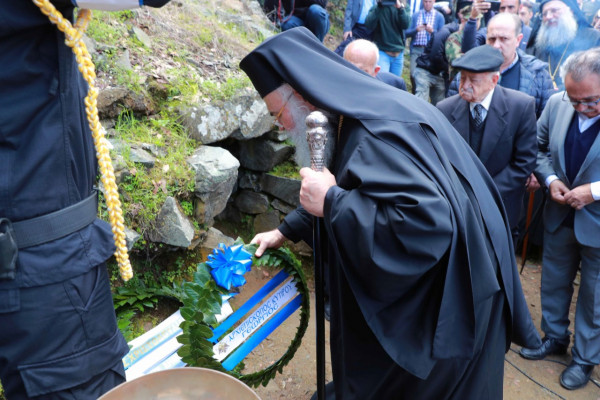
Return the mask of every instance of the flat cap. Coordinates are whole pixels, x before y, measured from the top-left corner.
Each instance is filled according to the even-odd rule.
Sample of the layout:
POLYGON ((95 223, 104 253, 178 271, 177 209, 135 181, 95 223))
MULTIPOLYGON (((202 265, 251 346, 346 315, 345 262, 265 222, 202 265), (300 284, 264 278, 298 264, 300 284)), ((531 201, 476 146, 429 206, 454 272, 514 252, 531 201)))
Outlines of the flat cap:
POLYGON ((465 53, 463 56, 457 59, 452 63, 452 67, 459 69, 477 73, 482 72, 490 72, 499 71, 500 67, 504 60, 502 53, 497 49, 488 45, 483 45, 474 48, 465 53))

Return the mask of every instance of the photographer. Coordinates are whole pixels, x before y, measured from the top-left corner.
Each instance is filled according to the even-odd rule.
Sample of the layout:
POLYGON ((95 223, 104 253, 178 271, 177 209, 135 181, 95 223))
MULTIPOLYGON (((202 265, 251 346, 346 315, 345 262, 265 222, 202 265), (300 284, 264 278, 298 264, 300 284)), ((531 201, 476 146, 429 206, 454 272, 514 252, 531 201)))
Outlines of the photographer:
MULTIPOLYGON (((109 225, 96 218, 97 208, 95 191, 97 164, 93 141, 86 117, 84 98, 87 89, 72 51, 65 43, 65 36, 32 1, 4 1, 0 10, 0 104, 0 376, 7 398, 11 400, 26 399, 95 399, 125 380, 122 358, 129 349, 117 326, 105 261, 115 252, 109 225)), ((53 4, 66 20, 73 22, 74 6, 101 8, 107 10, 139 7, 140 1, 90 1, 52 0, 53 4)), ((169 0, 146 1, 161 6, 169 0)))
POLYGON ((379 65, 384 72, 390 72, 398 76, 402 76, 403 61, 405 45, 405 39, 404 30, 409 27, 410 17, 405 8, 405 4, 400 0, 393 2, 382 0, 378 0, 376 5, 372 7, 365 21, 366 26, 373 31, 373 42, 379 47, 379 65))
POLYGON ((310 30, 322 43, 330 28, 329 15, 326 10, 327 0, 265 0, 263 8, 272 21, 284 31, 300 26, 304 26, 310 30))
MULTIPOLYGON (((423 8, 412 15, 410 28, 405 31, 406 38, 411 38, 410 51, 410 76, 413 83, 413 93, 422 92, 422 97, 426 102, 429 98, 429 89, 431 77, 424 77, 419 82, 415 76, 417 59, 423 54, 434 33, 440 30, 444 24, 444 18, 442 14, 434 9, 434 0, 422 0, 423 8), (417 86, 422 85, 421 91, 417 86)), ((434 103, 442 99, 445 92, 445 87, 438 79, 432 84, 439 89, 438 91, 442 95, 434 103)))

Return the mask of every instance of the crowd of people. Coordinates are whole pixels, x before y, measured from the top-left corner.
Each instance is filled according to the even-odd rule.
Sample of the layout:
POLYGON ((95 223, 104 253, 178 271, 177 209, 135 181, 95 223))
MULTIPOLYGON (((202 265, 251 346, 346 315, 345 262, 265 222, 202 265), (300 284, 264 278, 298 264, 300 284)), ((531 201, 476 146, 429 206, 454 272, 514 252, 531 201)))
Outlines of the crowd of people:
POLYGON ((511 341, 522 345, 520 356, 534 361, 553 354, 565 354, 573 335, 572 360, 559 377, 560 384, 571 391, 587 385, 594 367, 600 363, 600 244, 594 232, 600 231, 600 58, 600 3, 569 0, 523 0, 436 2, 429 0, 411 1, 349 0, 345 15, 343 41, 334 53, 315 42, 306 31, 285 32, 259 46, 241 64, 274 115, 291 115, 283 124, 290 131, 302 121, 294 108, 283 103, 282 86, 299 99, 305 110, 321 109, 336 121, 337 133, 330 170, 316 172, 304 167, 299 209, 288 215, 277 229, 256 235, 257 257, 267 248, 279 246, 287 240, 310 240, 310 215, 324 218, 328 240, 327 259, 331 305, 331 349, 334 380, 328 388, 328 398, 394 398, 395 391, 409 391, 414 399, 502 398, 502 357, 511 341), (529 230, 523 228, 525 198, 534 196, 543 209, 542 272, 541 290, 543 339, 537 333, 524 300, 514 262, 515 250, 529 230), (410 93, 391 88, 381 74, 402 75, 404 53, 409 59, 410 93), (569 311, 577 273, 581 276, 573 332, 569 331, 569 311), (365 80, 337 55, 372 77, 365 80), (361 363, 373 366, 372 373, 359 372, 361 363), (486 378, 473 371, 478 368, 488 368, 486 378), (448 326, 453 324, 457 334, 447 337, 448 326), (292 50, 301 53, 292 64, 292 50), (311 64, 310 72, 302 70, 303 63, 311 64))

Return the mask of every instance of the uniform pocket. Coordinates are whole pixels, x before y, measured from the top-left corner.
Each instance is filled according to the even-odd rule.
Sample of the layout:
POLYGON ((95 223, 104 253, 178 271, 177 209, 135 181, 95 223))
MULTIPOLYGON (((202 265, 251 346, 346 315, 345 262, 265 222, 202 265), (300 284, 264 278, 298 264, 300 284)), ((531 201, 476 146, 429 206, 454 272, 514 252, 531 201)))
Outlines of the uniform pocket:
POLYGON ((0 314, 6 313, 15 312, 20 310, 20 290, 17 288, 14 289, 0 290, 0 314))
POLYGON ((90 346, 100 341, 107 340, 114 332, 117 328, 115 315, 108 277, 105 265, 102 264, 93 268, 88 272, 73 278, 64 283, 64 288, 69 299, 74 309, 80 316, 87 341, 90 346))

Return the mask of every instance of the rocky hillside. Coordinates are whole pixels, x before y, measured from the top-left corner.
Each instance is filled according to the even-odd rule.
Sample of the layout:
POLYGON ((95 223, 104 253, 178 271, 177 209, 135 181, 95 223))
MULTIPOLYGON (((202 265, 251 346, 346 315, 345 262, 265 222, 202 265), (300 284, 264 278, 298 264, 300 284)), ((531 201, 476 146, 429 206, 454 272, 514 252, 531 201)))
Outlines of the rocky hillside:
POLYGON ((87 32, 87 43, 97 67, 97 85, 100 89, 99 112, 112 148, 112 155, 122 197, 126 223, 130 230, 131 245, 138 240, 138 249, 153 250, 155 243, 184 248, 193 247, 204 240, 217 215, 223 211, 237 182, 239 161, 217 143, 232 137, 243 140, 260 136, 270 129, 272 122, 261 101, 250 88, 247 78, 239 71, 238 64, 243 56, 274 32, 257 2, 232 0, 219 2, 207 0, 191 1, 173 1, 161 9, 149 9, 108 13, 96 12, 87 32))

